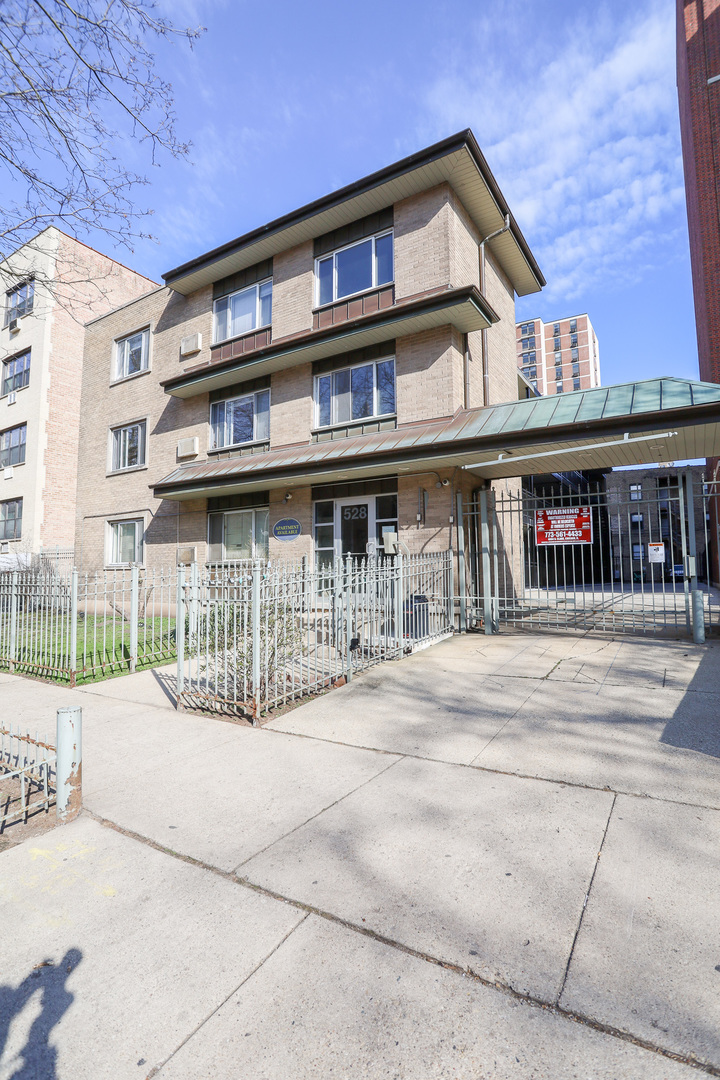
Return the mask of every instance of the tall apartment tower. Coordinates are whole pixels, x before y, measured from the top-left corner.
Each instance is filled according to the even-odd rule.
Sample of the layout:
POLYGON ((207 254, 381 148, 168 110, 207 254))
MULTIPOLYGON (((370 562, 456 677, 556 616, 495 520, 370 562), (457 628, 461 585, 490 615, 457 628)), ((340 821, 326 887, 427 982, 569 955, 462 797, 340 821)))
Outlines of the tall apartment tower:
POLYGON ((546 395, 593 388, 600 385, 599 343, 587 313, 546 323, 540 319, 516 323, 518 368, 539 394, 546 395))
POLYGON ((677 0, 677 80, 691 260, 700 378, 705 381, 720 383, 720 169, 718 165, 720 150, 720 7, 710 0, 677 0))
POLYGON ((0 264, 0 303, 4 298, 4 309, 0 314, 0 569, 26 564, 32 555, 47 549, 72 549, 74 541, 84 322, 156 288, 155 283, 50 226, 0 264))

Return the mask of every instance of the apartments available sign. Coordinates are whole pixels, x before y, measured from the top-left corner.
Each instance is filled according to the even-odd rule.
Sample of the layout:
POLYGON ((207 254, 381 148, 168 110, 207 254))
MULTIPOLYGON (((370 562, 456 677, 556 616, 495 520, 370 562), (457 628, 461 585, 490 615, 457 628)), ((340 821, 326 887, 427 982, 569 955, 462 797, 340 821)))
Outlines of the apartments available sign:
POLYGON ((593 534, 591 510, 589 506, 581 507, 557 507, 535 510, 535 533, 537 546, 573 544, 592 544, 593 534))

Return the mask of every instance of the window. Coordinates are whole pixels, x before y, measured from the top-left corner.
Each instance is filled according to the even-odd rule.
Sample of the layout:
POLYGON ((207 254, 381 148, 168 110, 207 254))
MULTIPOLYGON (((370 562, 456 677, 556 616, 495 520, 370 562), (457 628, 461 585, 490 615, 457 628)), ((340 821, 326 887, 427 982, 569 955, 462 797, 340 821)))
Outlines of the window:
POLYGON ((573 389, 577 391, 581 389, 580 380, 579 378, 575 378, 573 381, 573 389))
POLYGON ((3 397, 12 392, 26 387, 29 383, 31 352, 28 350, 18 356, 3 362, 2 373, 2 387, 0 393, 3 397))
POLYGON ((634 561, 643 561, 643 543, 633 543, 632 548, 632 557, 634 561))
POLYGON ((213 343, 239 336, 261 327, 270 326, 272 319, 272 280, 270 279, 214 301, 213 343))
POLYGON ((522 354, 522 363, 525 364, 531 363, 535 363, 536 359, 536 355, 535 351, 522 354))
POLYGON ((573 334, 577 333, 577 319, 571 319, 570 322, 570 333, 573 334))
POLYGON ((578 344, 578 338, 576 334, 571 334, 570 341, 571 347, 573 348, 577 348, 578 344))
POLYGON ((111 455, 111 471, 117 471, 140 467, 146 464, 146 421, 139 421, 132 424, 113 429, 111 433, 112 442, 111 455))
POLYGON ((21 536, 22 522, 22 508, 23 500, 21 498, 0 502, 0 540, 6 540, 19 539, 21 536))
POLYGON ((376 535, 378 546, 382 551, 383 537, 386 532, 393 532, 398 533, 398 496, 394 494, 376 496, 376 535))
POLYGON ((560 325, 559 323, 555 323, 553 327, 553 332, 554 336, 559 336, 560 334, 560 325))
POLYGON ((322 305, 393 281, 393 233, 390 231, 355 243, 316 260, 317 304, 322 305))
POLYGON ((7 326, 10 322, 30 313, 33 309, 34 297, 34 280, 31 279, 7 292, 4 325, 7 326))
POLYGON ((125 565, 143 562, 143 544, 144 524, 141 518, 135 520, 117 521, 109 523, 109 563, 115 565, 125 565))
POLYGON ((573 375, 578 377, 580 376, 580 372, 579 363, 575 362, 572 365, 572 369, 573 375))
POLYGON ((0 468, 5 468, 24 463, 25 459, 27 425, 23 424, 0 433, 0 468))
POLYGON ((563 383, 558 381, 557 383, 556 381, 556 393, 558 394, 563 393, 563 383))
POLYGON ((209 513, 208 518, 208 562, 219 562, 268 558, 268 520, 269 512, 267 507, 217 513, 209 513))
POLYGON ((571 351, 571 359, 576 362, 580 361, 579 360, 579 350, 576 348, 572 348, 571 351))
POLYGON ((149 369, 149 328, 117 341, 116 346, 116 364, 115 379, 122 379, 149 369))
POLYGON ((530 366, 522 369, 525 377, 529 380, 533 380, 537 378, 537 373, 536 366, 530 366))
POLYGON ((211 428, 211 444, 214 449, 254 442, 269 440, 269 405, 270 395, 269 390, 263 390, 254 394, 218 402, 212 404, 210 416, 211 428))
POLYGON ((535 327, 533 322, 521 324, 521 335, 526 335, 533 334, 535 327))
POLYGON ((536 346, 535 337, 533 336, 521 340, 521 347, 523 350, 528 349, 535 349, 536 346))
POLYGON ((635 484, 630 484, 629 489, 630 495, 630 499, 636 501, 641 500, 642 496, 642 486, 639 482, 635 484))
POLYGON ((339 423, 395 413, 395 359, 390 359, 342 369, 331 374, 315 377, 316 427, 339 423))

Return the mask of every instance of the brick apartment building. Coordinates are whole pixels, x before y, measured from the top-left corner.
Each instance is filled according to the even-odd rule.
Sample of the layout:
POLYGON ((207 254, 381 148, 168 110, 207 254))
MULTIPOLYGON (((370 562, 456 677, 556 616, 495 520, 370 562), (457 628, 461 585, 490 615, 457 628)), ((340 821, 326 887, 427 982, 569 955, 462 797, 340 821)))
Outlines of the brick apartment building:
POLYGON ((480 481, 459 466, 458 450, 486 418, 486 406, 518 399, 514 295, 539 291, 545 281, 470 131, 459 134, 201 256, 164 275, 166 284, 90 322, 87 326, 81 407, 76 559, 81 568, 244 558, 255 555, 315 557, 320 564, 337 553, 363 553, 387 531, 397 531, 409 551, 443 550, 450 546, 457 491, 468 494, 480 481))
MULTIPOLYGON (((720 172, 718 165, 720 146, 720 8, 709 0, 677 0, 677 81, 697 340, 700 377, 703 381, 720 383, 720 172)), ((720 581, 720 553, 713 539, 712 580, 720 581)), ((718 536, 719 500, 711 499, 712 537, 718 536)), ((720 459, 712 458, 707 461, 708 479, 718 480, 720 459)), ((720 492, 720 485, 714 484, 716 494, 720 492)))
POLYGON ((54 228, 49 226, 0 265, 0 286, 4 291, 4 308, 0 325, 0 468, 2 479, 0 494, 0 569, 23 564, 40 549, 72 548, 74 541, 81 385, 85 322, 91 315, 103 313, 148 290, 154 283, 54 228))
POLYGON ((574 316, 547 323, 540 319, 528 320, 516 324, 517 348, 517 365, 523 376, 539 394, 543 395, 590 389, 600 385, 599 343, 587 313, 574 316))

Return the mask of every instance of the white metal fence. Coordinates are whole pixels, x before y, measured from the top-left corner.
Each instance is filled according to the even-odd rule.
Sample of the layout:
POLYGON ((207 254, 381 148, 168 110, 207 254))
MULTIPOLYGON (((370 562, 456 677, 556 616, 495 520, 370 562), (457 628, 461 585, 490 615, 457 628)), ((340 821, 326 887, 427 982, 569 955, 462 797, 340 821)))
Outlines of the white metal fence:
POLYGON ((0 667, 17 672, 31 673, 75 685, 80 682, 171 660, 175 655, 175 568, 147 571, 135 567, 125 570, 113 570, 81 575, 74 569, 64 576, 39 570, 0 574, 0 667))
POLYGON ((232 571, 195 566, 179 572, 177 622, 178 651, 177 702, 248 714, 257 719, 264 710, 283 705, 307 693, 331 687, 374 664, 437 641, 453 629, 453 565, 451 552, 373 560, 340 559, 315 571, 309 563, 293 566, 260 564, 232 571))
POLYGON ((0 728, 0 827, 20 818, 26 820, 29 813, 41 809, 48 810, 55 797, 56 748, 48 743, 41 741, 37 735, 34 739, 27 733, 22 733, 11 725, 0 728))

